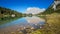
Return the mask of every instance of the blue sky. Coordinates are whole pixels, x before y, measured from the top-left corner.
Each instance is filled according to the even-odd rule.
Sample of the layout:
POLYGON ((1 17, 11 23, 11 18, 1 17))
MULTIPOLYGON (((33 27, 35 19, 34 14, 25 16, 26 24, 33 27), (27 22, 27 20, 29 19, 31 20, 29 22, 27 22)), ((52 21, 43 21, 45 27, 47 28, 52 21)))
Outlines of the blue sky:
POLYGON ((15 10, 19 12, 25 12, 28 7, 34 7, 45 8, 45 9, 49 7, 53 2, 55 0, 0 0, 0 6, 12 9, 13 10, 15 10))

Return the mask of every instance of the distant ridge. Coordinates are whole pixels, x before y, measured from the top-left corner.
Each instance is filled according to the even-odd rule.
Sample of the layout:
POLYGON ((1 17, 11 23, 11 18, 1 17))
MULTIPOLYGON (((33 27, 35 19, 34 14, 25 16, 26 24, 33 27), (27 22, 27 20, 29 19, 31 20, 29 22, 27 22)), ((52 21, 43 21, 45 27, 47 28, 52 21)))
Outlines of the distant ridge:
POLYGON ((22 13, 20 13, 14 10, 8 8, 0 7, 0 17, 4 16, 5 15, 9 16, 10 15, 15 14, 17 18, 18 17, 22 16, 22 13))

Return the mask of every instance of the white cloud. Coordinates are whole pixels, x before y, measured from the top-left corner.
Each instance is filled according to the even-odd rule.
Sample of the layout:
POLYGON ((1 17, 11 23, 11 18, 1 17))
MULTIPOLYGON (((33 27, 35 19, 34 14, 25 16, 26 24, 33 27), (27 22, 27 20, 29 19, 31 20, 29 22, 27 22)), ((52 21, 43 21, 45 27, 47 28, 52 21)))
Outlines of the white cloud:
POLYGON ((36 14, 43 12, 45 9, 46 8, 41 8, 33 7, 29 7, 28 9, 27 7, 26 13, 29 14, 29 13, 36 14))

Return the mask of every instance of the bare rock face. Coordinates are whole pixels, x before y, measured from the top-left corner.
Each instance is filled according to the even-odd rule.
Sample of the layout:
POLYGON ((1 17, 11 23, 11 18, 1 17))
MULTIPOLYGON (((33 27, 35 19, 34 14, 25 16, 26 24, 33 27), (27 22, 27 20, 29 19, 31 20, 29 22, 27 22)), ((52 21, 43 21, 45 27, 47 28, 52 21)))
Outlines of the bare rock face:
POLYGON ((60 0, 55 0, 54 2, 53 9, 56 10, 58 8, 56 8, 59 3, 60 5, 60 0))

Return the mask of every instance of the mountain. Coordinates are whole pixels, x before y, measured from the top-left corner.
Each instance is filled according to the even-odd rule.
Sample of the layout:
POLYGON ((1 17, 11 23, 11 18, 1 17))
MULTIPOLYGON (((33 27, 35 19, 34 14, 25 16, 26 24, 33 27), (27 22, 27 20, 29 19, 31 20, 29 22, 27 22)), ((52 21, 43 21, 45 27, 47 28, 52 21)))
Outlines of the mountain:
POLYGON ((38 14, 43 14, 43 15, 55 13, 60 13, 60 5, 59 3, 56 7, 56 10, 53 9, 54 4, 53 4, 47 8, 44 12, 38 14))
POLYGON ((21 17, 22 15, 22 13, 20 13, 14 10, 12 10, 8 8, 0 7, 0 18, 3 17, 11 17, 12 13, 13 14, 17 17, 21 17))

